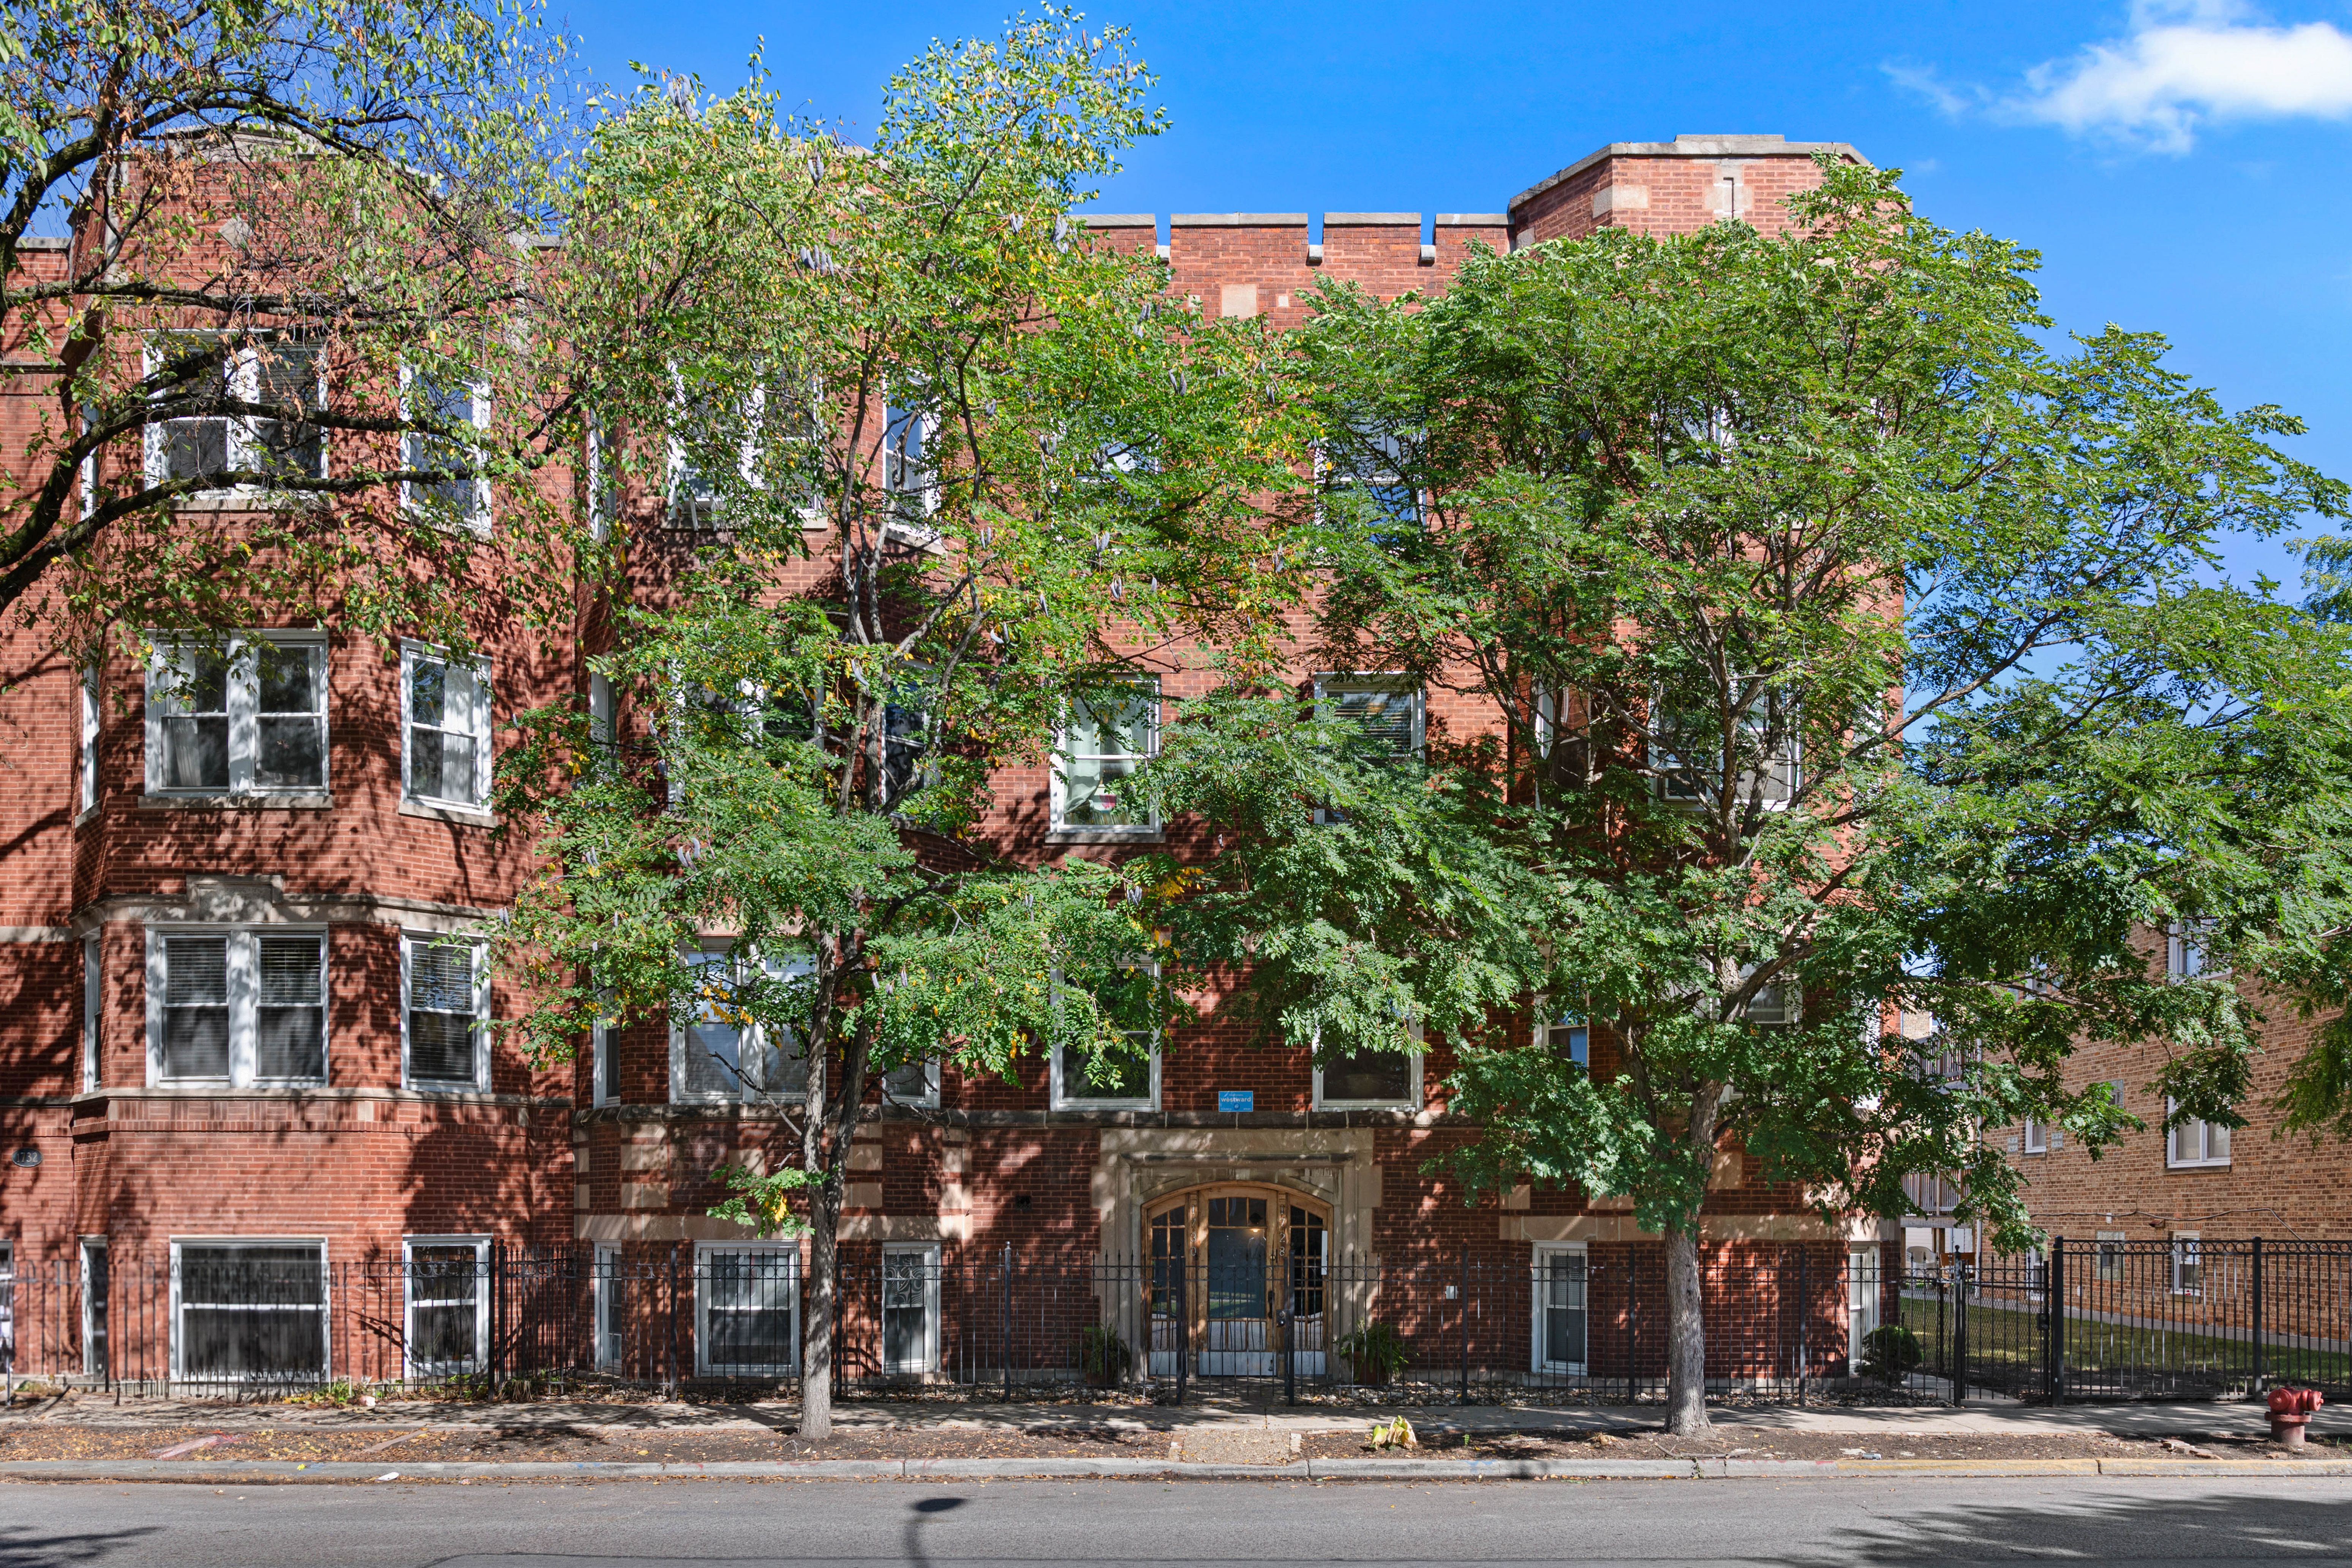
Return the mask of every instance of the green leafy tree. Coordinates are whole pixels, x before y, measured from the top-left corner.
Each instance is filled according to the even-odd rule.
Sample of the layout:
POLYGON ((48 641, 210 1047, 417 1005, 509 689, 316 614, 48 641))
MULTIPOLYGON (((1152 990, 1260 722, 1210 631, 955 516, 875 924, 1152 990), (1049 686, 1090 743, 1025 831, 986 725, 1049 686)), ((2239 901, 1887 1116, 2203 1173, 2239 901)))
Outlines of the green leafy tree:
POLYGON ((541 29, 535 11, 483 10, 462 0, 26 0, 0 11, 0 333, 8 342, 5 374, 40 410, 0 513, 0 603, 88 658, 121 630, 156 626, 229 630, 266 605, 274 620, 326 619, 362 634, 412 630, 461 644, 478 633, 462 612, 493 552, 513 601, 556 616, 570 613, 573 510, 541 496, 536 471, 563 447, 565 394, 550 341, 530 324, 571 132, 561 95, 565 43, 541 29), (495 542, 471 523, 481 485, 497 489, 495 542))
POLYGON ((1057 14, 988 42, 935 47, 892 81, 877 136, 862 149, 781 116, 764 80, 711 103, 683 83, 646 83, 598 126, 583 164, 555 310, 578 355, 603 472, 619 476, 636 595, 612 609, 612 645, 591 662, 627 700, 614 735, 569 708, 535 714, 503 778, 510 807, 541 813, 550 872, 519 902, 505 952, 540 999, 516 1027, 542 1055, 564 1055, 597 1018, 740 1030, 739 1092, 776 1110, 784 1134, 771 1157, 727 1170, 737 1197, 719 1211, 766 1232, 814 1231, 802 1374, 803 1436, 828 1431, 837 1233, 851 1136, 860 1117, 942 1061, 967 1078, 1003 1074, 1037 1049, 1110 1083, 1175 1009, 1133 875, 1078 859, 1046 868, 1006 860, 981 832, 998 769, 1044 762, 1070 704, 1126 700, 1149 652, 1206 637, 1237 658, 1265 658, 1288 591, 1255 498, 1286 488, 1305 447, 1261 330, 1172 302, 1154 256, 1093 244, 1066 213, 1158 120, 1124 34, 1090 35, 1057 14))
POLYGON ((2217 542, 2343 506, 2344 491, 2268 445, 2300 426, 2273 408, 2231 413, 2162 365, 2160 340, 2115 330, 2048 349, 2024 249, 1916 218, 1891 174, 1828 163, 1783 237, 1728 223, 1677 238, 1612 231, 1507 255, 1475 253, 1442 297, 1389 301, 1328 286, 1294 343, 1303 384, 1316 388, 1326 479, 1311 527, 1328 579, 1316 604, 1319 668, 1397 671, 1495 719, 1403 755, 1283 691, 1235 684, 1188 711, 1137 787, 1212 820, 1223 846, 1162 914, 1184 963, 1246 977, 1237 1005, 1274 1037, 1330 1055, 1452 1042, 1451 1109, 1476 1131, 1450 1161, 1475 1194, 1525 1181, 1632 1197, 1640 1226, 1664 1237, 1673 1429, 1705 1427, 1701 1211, 1718 1155, 1738 1147, 1832 1215, 1906 1212, 1906 1175, 1953 1176, 2001 1245, 2031 1240, 2015 1173, 1980 1130, 2038 1115, 2097 1150, 2129 1122, 2104 1090, 2065 1091, 2061 1064, 2083 1039, 2165 1039, 2178 1113, 2225 1121, 2243 1081, 2251 1016, 2224 979, 2170 984, 2144 932, 2193 920, 2219 966, 2257 964, 2284 921, 2341 918, 2337 884, 2303 886, 2299 866, 2336 827, 2352 737, 2344 640, 2301 612, 2215 582, 2217 542))

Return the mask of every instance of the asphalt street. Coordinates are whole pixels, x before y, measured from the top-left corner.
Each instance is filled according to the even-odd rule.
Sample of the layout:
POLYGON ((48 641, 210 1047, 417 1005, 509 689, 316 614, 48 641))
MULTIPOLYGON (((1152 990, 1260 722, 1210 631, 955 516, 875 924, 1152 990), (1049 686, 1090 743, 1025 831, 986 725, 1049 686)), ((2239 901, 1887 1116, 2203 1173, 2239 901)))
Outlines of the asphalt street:
POLYGON ((2158 1564, 2249 1561, 2352 1563, 2352 1479, 1967 1479, 1873 1477, 1842 1481, 1351 1484, 1102 1482, 933 1485, 828 1481, 227 1487, 26 1484, 0 1486, 0 1564, 7 1568, 260 1568, 322 1564, 447 1568, 604 1568, 609 1565, 913 1564, 932 1568, 1022 1563, 1211 1564, 1522 1564, 1570 1563, 1840 1564, 2011 1563, 2026 1560, 2158 1564))

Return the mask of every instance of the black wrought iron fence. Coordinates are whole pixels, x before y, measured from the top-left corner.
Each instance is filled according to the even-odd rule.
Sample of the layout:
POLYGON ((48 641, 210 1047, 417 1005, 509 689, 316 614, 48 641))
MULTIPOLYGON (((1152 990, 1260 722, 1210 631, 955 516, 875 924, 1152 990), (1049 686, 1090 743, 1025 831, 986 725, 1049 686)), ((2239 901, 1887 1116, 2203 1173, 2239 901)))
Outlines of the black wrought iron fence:
MULTIPOLYGON (((846 1256, 837 1276, 835 1376, 842 1392, 953 1390, 1015 1396, 1051 1387, 1118 1387, 1181 1399, 1201 1381, 1281 1384, 1293 1397, 1640 1399, 1658 1395, 1665 1383, 1664 1278, 1655 1253, 1550 1247, 1528 1259, 1454 1254, 1418 1259, 1267 1256, 1024 1260, 1007 1249, 891 1246, 846 1256)), ((465 1238, 412 1242, 399 1258, 328 1262, 317 1243, 178 1243, 167 1255, 31 1262, 0 1282, 0 1372, 11 1380, 238 1393, 331 1384, 506 1387, 520 1379, 576 1386, 605 1383, 662 1387, 796 1384, 810 1290, 798 1248, 750 1245, 517 1249, 465 1238)), ((1707 1281, 1712 1389, 1776 1398, 1830 1392, 1850 1374, 1852 1279, 1832 1253, 1794 1247, 1711 1269, 1707 1281)))

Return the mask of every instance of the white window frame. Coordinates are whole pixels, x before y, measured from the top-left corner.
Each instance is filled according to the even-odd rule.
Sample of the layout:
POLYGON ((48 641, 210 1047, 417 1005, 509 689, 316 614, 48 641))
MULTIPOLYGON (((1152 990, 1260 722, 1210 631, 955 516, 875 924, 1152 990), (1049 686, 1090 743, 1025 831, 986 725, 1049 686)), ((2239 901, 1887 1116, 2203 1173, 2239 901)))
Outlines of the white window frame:
POLYGON ((1580 1057, 1574 1040, 1566 1043, 1571 1058, 1589 1074, 1591 1070, 1591 1026, 1589 1017, 1581 1012, 1571 1009, 1554 1010, 1548 995, 1539 994, 1535 998, 1532 1045, 1540 1052, 1553 1049, 1553 1033, 1563 1030, 1572 1035, 1580 1031, 1585 1037, 1580 1057))
POLYGON ((80 1301, 80 1324, 83 1372, 102 1378, 112 1377, 111 1334, 112 1275, 110 1239, 101 1235, 80 1237, 77 1251, 80 1301), (94 1258, 104 1258, 105 1288, 101 1289, 93 1288, 94 1258), (99 1342, 104 1336, 103 1351, 99 1342))
MULTIPOLYGON (((488 475, 478 475, 471 481, 474 494, 470 510, 457 521, 457 525, 478 535, 488 535, 493 524, 491 484, 488 475)), ((488 382, 478 379, 467 384, 469 422, 477 432, 487 433, 490 426, 491 395, 488 382)), ((402 434, 400 454, 403 468, 422 468, 425 466, 419 444, 432 438, 421 431, 408 430, 402 434)), ((400 369, 400 387, 404 419, 410 416, 410 395, 417 378, 415 367, 404 363, 400 369)), ((423 515, 425 500, 415 494, 413 481, 401 481, 401 502, 404 511, 423 515)), ((478 439, 476 467, 479 466, 480 443, 478 439)))
POLYGON ((1412 697, 1410 752, 1417 757, 1425 751, 1426 688, 1408 674, 1394 672, 1321 672, 1312 678, 1312 696, 1318 719, 1337 718, 1333 706, 1334 700, 1342 694, 1360 692, 1406 693, 1412 697))
MULTIPOLYGON (((192 1381, 186 1370, 184 1313, 187 1305, 183 1292, 183 1251, 185 1247, 305 1247, 316 1248, 320 1273, 320 1300, 316 1308, 320 1319, 321 1360, 317 1382, 330 1382, 333 1376, 332 1279, 327 1238, 318 1236, 188 1236, 170 1237, 170 1348, 171 1375, 173 1381, 192 1381)), ((237 1305, 234 1303, 197 1303, 201 1305, 237 1305)))
POLYGON ((2128 1233, 2121 1230, 2097 1230, 2094 1237, 2093 1282, 2120 1283, 2126 1277, 2126 1268, 2128 1233))
MULTIPOLYGON (((1061 722, 1057 724, 1049 765, 1049 831, 1109 838, 1157 838, 1163 830, 1156 804, 1151 806, 1147 823, 1108 826, 1068 823, 1068 780, 1064 770, 1065 760, 1075 760, 1077 754, 1069 751, 1069 709, 1066 706, 1061 722)), ((1148 740, 1143 752, 1090 752, 1090 760, 1147 763, 1158 755, 1161 736, 1162 700, 1159 678, 1152 675, 1136 682, 1137 699, 1144 704, 1148 726, 1148 740)))
POLYGON ((619 1097, 614 1077, 616 1068, 613 1030, 604 1019, 596 1019, 591 1025, 591 1076, 590 1091, 592 1107, 601 1107, 617 1103, 619 1097))
POLYGON ((593 671, 589 676, 587 695, 591 739, 597 744, 610 746, 615 739, 614 694, 609 679, 593 671))
POLYGON ((942 1337, 940 1276, 941 1245, 935 1241, 916 1242, 886 1242, 884 1246, 884 1276, 881 1285, 882 1297, 877 1312, 877 1343, 885 1352, 882 1370, 886 1376, 927 1376, 940 1365, 942 1337), (922 1261, 924 1345, 922 1355, 913 1363, 887 1360, 888 1261, 893 1257, 915 1257, 922 1261))
POLYGON ((2201 1231, 2175 1231, 2169 1237, 2170 1247, 2168 1259, 2168 1279, 2171 1294, 2183 1296, 2202 1296, 2201 1255, 2201 1231))
POLYGON ((1848 1372, 1859 1367, 1868 1353, 1867 1338, 1881 1323, 1884 1308, 1885 1263, 1883 1251, 1877 1242, 1849 1243, 1847 1252, 1848 1372))
POLYGON ((1531 1312, 1530 1372, 1538 1375, 1579 1376, 1588 1373, 1594 1329, 1591 1290, 1591 1276, 1588 1245, 1582 1241, 1535 1242, 1531 1265, 1531 1312), (1572 1363, 1549 1359, 1546 1333, 1548 1259, 1575 1256, 1585 1260, 1585 1360, 1572 1363))
MULTIPOLYGON (((2230 1128, 2192 1118, 2175 1127, 2164 1129, 2166 1164, 2168 1169, 2216 1169, 2231 1165, 2230 1128), (2196 1154, 2183 1158, 2181 1152, 2193 1130, 2196 1154)), ((2177 1109, 2177 1102, 2168 1098, 2166 1110, 2168 1121, 2177 1109)))
MULTIPOLYGON (((1423 1079, 1425 1051, 1416 1049, 1409 1055, 1408 1088, 1406 1099, 1392 1100, 1337 1100, 1327 1097, 1324 1088, 1324 1068, 1318 1062, 1312 1067, 1312 1108, 1316 1110, 1374 1110, 1420 1111, 1425 1107, 1425 1088, 1423 1079)), ((1417 1021, 1409 1026, 1416 1042, 1421 1039, 1421 1025, 1417 1021)))
MULTIPOLYGON (((1100 1097, 1071 1094, 1067 1091, 1060 1048, 1048 1051, 1049 1109, 1055 1110, 1157 1111, 1161 1109, 1162 1040, 1160 1029, 1153 1028, 1149 1060, 1149 1093, 1140 1097, 1100 1097)), ((1058 994, 1062 983, 1058 968, 1051 973, 1050 981, 1058 994)))
POLYGON ((145 730, 145 790, 150 796, 201 799, 253 796, 268 798, 329 796, 331 791, 333 728, 331 648, 324 630, 271 630, 235 633, 221 646, 228 665, 225 695, 227 737, 228 782, 225 787, 168 786, 163 781, 164 714, 159 707, 159 679, 178 651, 211 651, 213 644, 184 632, 152 630, 146 634, 154 650, 146 667, 145 730), (320 696, 320 783, 302 785, 259 785, 254 781, 259 747, 260 696, 257 650, 264 642, 282 649, 310 649, 316 663, 320 696))
POLYGON ((486 655, 461 661, 441 647, 404 639, 401 645, 399 705, 402 800, 443 809, 488 814, 491 780, 494 757, 494 693, 492 663, 486 655), (477 798, 470 800, 417 794, 413 783, 413 732, 414 682, 418 664, 436 663, 446 669, 469 664, 478 688, 479 731, 475 737, 475 773, 477 798))
POLYGON ((887 1072, 873 1075, 890 1103, 915 1108, 936 1109, 940 1105, 942 1058, 933 1056, 920 1063, 925 1074, 923 1091, 916 1096, 903 1095, 889 1087, 887 1072))
MULTIPOLYGON (((911 496, 917 500, 912 510, 916 519, 929 519, 941 505, 941 485, 935 448, 941 422, 937 409, 905 410, 886 396, 884 425, 877 454, 882 492, 892 497, 911 496), (914 468, 912 484, 903 458, 903 443, 894 446, 893 436, 911 421, 919 434, 921 458, 914 468), (893 411, 903 412, 906 418, 891 418, 893 411)), ((928 548, 939 542, 940 531, 927 523, 896 516, 895 506, 882 527, 886 537, 917 548, 928 548)))
MULTIPOLYGON (((224 459, 230 470, 259 468, 269 454, 255 433, 250 416, 220 416, 224 430, 224 459)), ((229 374, 229 392, 236 400, 250 404, 260 401, 260 349, 257 343, 236 349, 229 374)), ((148 423, 142 429, 142 473, 147 485, 169 483, 165 454, 169 419, 148 423)), ((162 368, 164 357, 158 338, 217 341, 232 334, 200 330, 165 331, 147 340, 142 359, 143 374, 152 375, 162 368)), ((217 485, 197 493, 243 500, 258 500, 281 493, 269 485, 217 485)), ((324 478, 330 471, 328 432, 321 426, 318 431, 320 456, 317 474, 305 477, 324 478)), ((315 388, 319 407, 323 408, 326 398, 326 374, 323 351, 318 356, 315 388)))
MULTIPOLYGON (((1409 525, 1401 521, 1396 525, 1400 529, 1409 526, 1412 532, 1424 533, 1428 531, 1428 497, 1419 486, 1407 487, 1397 464, 1363 473, 1344 473, 1319 444, 1312 451, 1317 499, 1316 519, 1319 524, 1328 520, 1322 497, 1335 491, 1354 490, 1369 493, 1380 489, 1409 489, 1412 512, 1409 525)), ((1398 450, 1382 454, 1392 458, 1402 455, 1402 437, 1389 434, 1366 443, 1376 447, 1385 442, 1398 450)))
POLYGON ((583 509, 591 540, 600 543, 608 540, 619 510, 619 468, 610 450, 612 437, 603 419, 592 413, 584 421, 582 481, 584 488, 583 509))
MULTIPOLYGON (((688 1033, 673 1020, 668 1026, 670 1052, 670 1104, 755 1104, 778 1102, 785 1091, 764 1089, 754 1095, 745 1093, 740 1068, 746 1046, 766 1054, 765 1026, 757 1023, 739 1030, 736 1083, 732 1091, 689 1091, 687 1069, 688 1033)), ((769 961, 772 973, 781 976, 813 969, 814 955, 800 950, 792 950, 769 961)), ((732 938, 712 938, 700 942, 699 953, 715 957, 734 953, 736 945, 732 938)))
POLYGON ((2200 937, 2213 926, 2210 921, 2176 921, 2168 923, 2167 930, 2167 977, 2173 982, 2226 974, 2229 971, 2209 968, 2206 944, 2200 937))
POLYGON ((490 1086, 490 1045, 491 988, 487 940, 455 933, 405 929, 401 932, 399 1006, 400 1016, 401 1080, 404 1089, 428 1093, 487 1092, 490 1086), (475 1022, 474 1075, 470 1080, 420 1079, 414 1071, 412 1057, 412 996, 415 952, 417 948, 447 945, 470 947, 475 1022))
POLYGON ((326 924, 289 923, 252 926, 209 924, 150 924, 146 929, 147 1087, 327 1087, 332 1080, 332 945, 326 924), (258 941, 263 936, 309 936, 320 939, 321 1072, 317 1078, 262 1079, 255 1072, 259 984, 258 941), (230 1071, 228 1078, 165 1078, 163 1037, 169 938, 226 937, 226 996, 230 1071))
POLYGON ((80 1088, 86 1093, 99 1088, 103 977, 101 934, 94 932, 83 936, 79 943, 82 964, 82 989, 80 1053, 80 1088))
POLYGON ((88 814, 98 805, 99 765, 98 752, 101 730, 100 670, 93 665, 83 669, 77 683, 79 714, 77 763, 78 816, 88 814))
POLYGON ((422 1235, 403 1237, 404 1329, 403 1353, 404 1375, 410 1378, 454 1375, 480 1370, 488 1363, 491 1287, 488 1275, 489 1237, 479 1235, 422 1235), (457 1302, 417 1299, 415 1251, 419 1247, 470 1247, 475 1257, 474 1332, 475 1355, 468 1361, 430 1362, 418 1359, 413 1352, 417 1340, 416 1315, 417 1309, 454 1305, 457 1302))
POLYGON ((622 1249, 615 1244, 599 1243, 593 1246, 592 1257, 592 1331, 595 1334, 591 1354, 594 1365, 601 1370, 616 1371, 624 1361, 624 1329, 622 1320, 625 1309, 622 1249))
POLYGON ((695 1254, 695 1355, 697 1373, 705 1376, 748 1375, 797 1375, 802 1361, 802 1301, 803 1263, 798 1242, 752 1241, 704 1241, 697 1243, 695 1254), (711 1360, 709 1280, 711 1258, 724 1254, 772 1256, 790 1260, 783 1271, 787 1279, 786 1299, 789 1303, 788 1361, 781 1367, 761 1363, 717 1363, 711 1360))
MULTIPOLYGON (((1649 757, 1654 792, 1659 799, 1675 805, 1705 808, 1709 797, 1687 766, 1675 767, 1661 739, 1661 723, 1654 721, 1649 738, 1649 757), (1689 780, 1678 788, 1676 779, 1689 780)), ((1784 752, 1780 757, 1761 759, 1765 767, 1786 766, 1786 795, 1778 796, 1765 795, 1756 803, 1767 812, 1788 810, 1804 786, 1802 741, 1792 719, 1784 721, 1784 752)), ((1732 804, 1744 808, 1750 800, 1749 780, 1755 775, 1744 773, 1734 783, 1739 795, 1732 804)), ((1782 700, 1769 691, 1759 700, 1768 705, 1764 730, 1769 733, 1771 711, 1782 700)), ((1662 692, 1653 695, 1652 710, 1661 722, 1669 713, 1662 692)))
POLYGON ((2046 1154, 2049 1151, 2048 1125, 2037 1118, 2026 1117, 2021 1124, 2021 1153, 2032 1155, 2046 1154))

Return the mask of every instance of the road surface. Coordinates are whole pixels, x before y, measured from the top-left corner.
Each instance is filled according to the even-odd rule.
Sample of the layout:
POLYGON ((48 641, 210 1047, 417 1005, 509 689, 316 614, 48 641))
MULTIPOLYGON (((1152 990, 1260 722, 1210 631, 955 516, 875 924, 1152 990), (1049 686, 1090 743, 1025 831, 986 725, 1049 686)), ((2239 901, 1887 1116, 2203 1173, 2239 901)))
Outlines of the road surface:
POLYGON ((1942 1479, 1876 1477, 1837 1480, 1357 1484, 1335 1483, 737 1481, 320 1485, 216 1489, 179 1485, 0 1484, 0 1568, 268 1568, 345 1563, 364 1568, 746 1568, 751 1564, 916 1564, 927 1568, 1003 1568, 1005 1564, 1233 1565, 1635 1563, 1844 1565, 1848 1563, 2352 1562, 2352 1479, 1942 1479))

